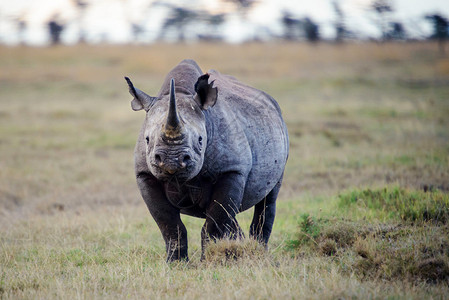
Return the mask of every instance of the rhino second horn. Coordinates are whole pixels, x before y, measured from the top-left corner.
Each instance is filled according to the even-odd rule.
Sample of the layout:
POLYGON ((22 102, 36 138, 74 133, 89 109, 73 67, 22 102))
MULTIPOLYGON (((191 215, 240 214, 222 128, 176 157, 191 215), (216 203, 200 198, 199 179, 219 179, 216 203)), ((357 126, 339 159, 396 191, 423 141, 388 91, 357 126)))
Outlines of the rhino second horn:
POLYGON ((165 126, 165 130, 164 134, 169 138, 172 139, 181 136, 181 126, 179 118, 177 112, 176 104, 175 89, 175 84, 174 79, 171 79, 170 88, 170 96, 169 109, 167 117, 167 121, 165 126))

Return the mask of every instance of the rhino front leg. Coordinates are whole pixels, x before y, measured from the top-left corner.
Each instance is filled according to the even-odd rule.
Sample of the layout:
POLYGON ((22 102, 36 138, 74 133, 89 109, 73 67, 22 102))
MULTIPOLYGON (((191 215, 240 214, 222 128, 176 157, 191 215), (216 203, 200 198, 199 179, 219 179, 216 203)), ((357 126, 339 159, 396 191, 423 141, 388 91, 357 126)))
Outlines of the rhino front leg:
POLYGON ((187 231, 181 220, 179 209, 170 204, 166 198, 162 187, 158 181, 153 179, 150 175, 139 175, 137 178, 137 182, 143 198, 150 212, 157 224, 160 230, 166 245, 167 261, 180 260, 188 260, 188 254, 187 231))
POLYGON ((163 236, 166 245, 167 261, 168 262, 176 260, 183 260, 188 261, 188 252, 187 235, 187 231, 180 218, 175 227, 173 223, 167 226, 157 222, 163 236))
POLYGON ((246 181, 246 177, 238 173, 227 173, 218 180, 214 187, 210 204, 206 210, 206 220, 201 232, 202 242, 202 249, 204 254, 205 247, 211 239, 214 240, 226 237, 234 239, 243 236, 243 232, 240 227, 235 217, 239 211, 242 201, 243 194, 246 181))

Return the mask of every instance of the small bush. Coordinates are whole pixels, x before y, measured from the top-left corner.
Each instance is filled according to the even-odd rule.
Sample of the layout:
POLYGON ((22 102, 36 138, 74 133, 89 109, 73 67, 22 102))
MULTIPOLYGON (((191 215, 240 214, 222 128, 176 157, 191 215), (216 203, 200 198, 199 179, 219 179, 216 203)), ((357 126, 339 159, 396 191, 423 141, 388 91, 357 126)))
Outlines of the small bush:
POLYGON ((299 222, 302 237, 300 237, 299 241, 304 243, 308 241, 309 240, 313 240, 317 238, 319 236, 320 232, 320 228, 319 224, 316 219, 311 216, 308 214, 303 214, 299 222))

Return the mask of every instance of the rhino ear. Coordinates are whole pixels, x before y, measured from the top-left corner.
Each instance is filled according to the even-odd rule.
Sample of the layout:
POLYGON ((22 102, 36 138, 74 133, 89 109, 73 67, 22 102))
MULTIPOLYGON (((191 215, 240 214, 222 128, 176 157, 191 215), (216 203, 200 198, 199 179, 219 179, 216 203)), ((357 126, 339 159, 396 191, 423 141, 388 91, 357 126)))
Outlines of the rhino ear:
POLYGON ((205 110, 215 105, 217 99, 218 93, 217 88, 213 86, 214 81, 208 83, 209 78, 209 74, 207 73, 198 78, 198 79, 194 86, 196 94, 194 97, 195 101, 200 105, 203 110, 205 110))
POLYGON ((146 111, 150 110, 149 109, 152 105, 157 99, 156 97, 152 97, 148 95, 142 91, 134 87, 131 81, 128 77, 124 77, 127 82, 129 87, 129 91, 130 93, 134 98, 131 102, 131 106, 134 111, 138 111, 143 109, 146 111))

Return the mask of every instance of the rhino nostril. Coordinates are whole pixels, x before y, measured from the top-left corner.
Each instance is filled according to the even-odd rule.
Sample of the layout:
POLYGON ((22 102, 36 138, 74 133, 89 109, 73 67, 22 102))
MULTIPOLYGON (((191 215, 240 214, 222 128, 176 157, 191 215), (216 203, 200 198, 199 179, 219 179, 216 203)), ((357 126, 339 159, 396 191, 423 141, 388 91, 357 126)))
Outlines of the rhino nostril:
POLYGON ((162 161, 161 157, 158 153, 157 155, 156 153, 155 158, 156 163, 160 164, 162 161))
POLYGON ((186 167, 186 163, 188 163, 191 159, 190 155, 184 155, 184 156, 181 161, 181 167, 184 168, 186 167))

